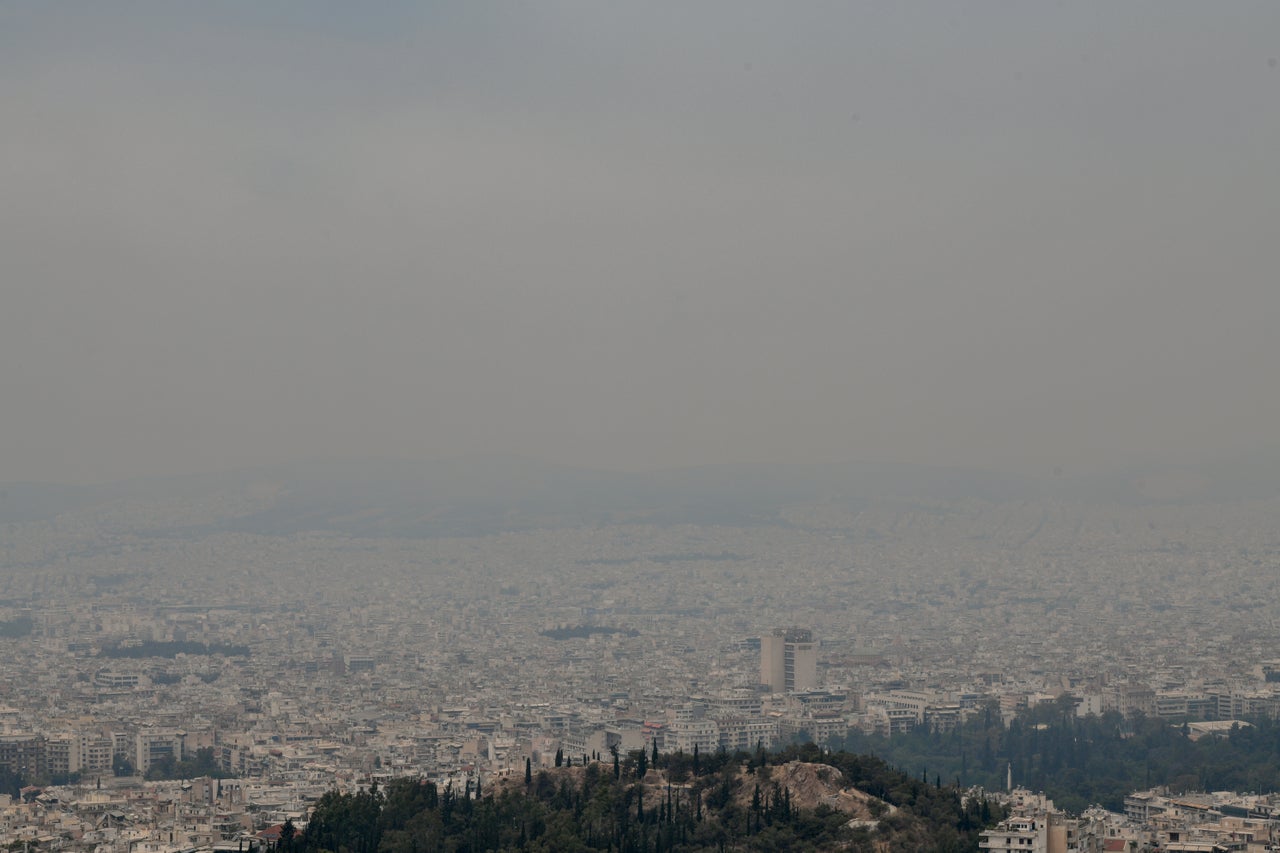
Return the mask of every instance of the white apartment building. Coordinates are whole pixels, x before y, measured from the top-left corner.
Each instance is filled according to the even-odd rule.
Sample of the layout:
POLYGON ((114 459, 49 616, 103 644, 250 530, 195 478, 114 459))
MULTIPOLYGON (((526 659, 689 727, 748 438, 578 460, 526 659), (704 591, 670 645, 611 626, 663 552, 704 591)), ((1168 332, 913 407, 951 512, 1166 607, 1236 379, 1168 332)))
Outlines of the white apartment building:
POLYGON ((768 685, 774 693, 812 690, 817 688, 817 645, 810 630, 798 628, 777 629, 761 638, 760 684, 768 685))

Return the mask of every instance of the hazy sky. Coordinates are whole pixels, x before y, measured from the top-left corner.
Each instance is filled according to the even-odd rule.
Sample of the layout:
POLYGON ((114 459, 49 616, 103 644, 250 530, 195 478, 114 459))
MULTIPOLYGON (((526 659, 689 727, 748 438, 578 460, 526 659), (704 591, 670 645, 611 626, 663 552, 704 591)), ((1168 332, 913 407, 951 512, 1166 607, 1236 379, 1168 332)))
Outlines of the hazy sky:
POLYGON ((602 467, 639 468, 739 461, 895 460, 1036 469, 1106 465, 1140 457, 1202 457, 1276 444, 1280 393, 1280 3, 751 3, 718 3, 6 3, 0 6, 0 480, 88 481, 337 456, 443 457, 497 451, 602 467))

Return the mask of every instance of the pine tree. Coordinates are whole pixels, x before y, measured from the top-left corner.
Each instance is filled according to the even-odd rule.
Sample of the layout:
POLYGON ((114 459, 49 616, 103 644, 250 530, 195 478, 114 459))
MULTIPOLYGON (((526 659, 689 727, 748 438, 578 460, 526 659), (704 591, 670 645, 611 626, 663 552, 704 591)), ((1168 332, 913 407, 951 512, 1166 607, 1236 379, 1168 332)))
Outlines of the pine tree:
POLYGON ((531 759, 526 756, 525 771, 525 785, 527 789, 532 783, 532 778, 531 759))

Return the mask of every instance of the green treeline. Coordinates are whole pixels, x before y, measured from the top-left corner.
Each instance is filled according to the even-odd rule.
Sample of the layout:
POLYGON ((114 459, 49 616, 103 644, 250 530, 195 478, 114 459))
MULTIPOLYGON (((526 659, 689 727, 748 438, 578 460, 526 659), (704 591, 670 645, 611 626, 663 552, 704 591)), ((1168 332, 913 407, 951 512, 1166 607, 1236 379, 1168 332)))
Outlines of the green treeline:
POLYGON ((580 639, 589 637, 597 634, 607 636, 615 634, 620 634, 630 637, 638 636, 639 632, 633 629, 626 629, 604 626, 599 626, 577 625, 579 626, 566 627, 544 630, 540 635, 555 640, 580 639))
POLYGON ((6 767, 0 767, 0 795, 6 794, 17 800, 20 795, 20 789, 26 785, 27 781, 19 774, 6 767))
POLYGON ((709 850, 802 851, 827 849, 911 851, 976 852, 980 829, 1004 815, 987 802, 972 802, 963 807, 956 788, 936 786, 893 769, 877 757, 826 753, 809 743, 773 754, 664 755, 657 762, 671 784, 642 784, 649 758, 641 751, 613 759, 527 774, 523 785, 510 783, 498 792, 474 789, 469 781, 461 791, 414 778, 393 780, 386 788, 347 794, 331 792, 319 799, 304 833, 295 835, 289 826, 279 847, 288 853, 405 853, 503 851, 698 851, 709 850), (874 793, 898 808, 890 815, 882 811, 878 828, 849 828, 849 815, 822 805, 810 810, 794 804, 791 793, 770 779, 771 765, 797 759, 837 767, 845 776, 843 783, 874 793))
POLYGON ((1077 813, 1094 804, 1121 811, 1128 792, 1166 785, 1176 791, 1201 790, 1280 791, 1280 722, 1259 718, 1225 736, 1190 741, 1184 725, 1166 719, 1141 717, 1126 719, 1115 713, 1077 718, 1069 699, 1026 710, 1005 729, 997 707, 989 706, 952 732, 942 733, 922 729, 886 738, 852 732, 840 746, 847 750, 874 754, 897 766, 968 786, 981 785, 989 790, 1004 789, 1010 764, 1015 784, 1048 794, 1059 807, 1077 813))
POLYGON ((33 620, 28 616, 22 616, 15 619, 6 621, 0 620, 0 638, 19 638, 27 636, 32 633, 34 625, 33 620))
POLYGON ((133 659, 153 657, 174 658, 179 654, 194 655, 222 655, 230 657, 247 657, 250 653, 248 646, 238 645, 210 644, 191 641, 145 641, 138 644, 103 648, 99 656, 110 658, 128 658, 133 659))
MULTIPOLYGON (((164 780, 193 779, 206 776, 214 778, 234 778, 235 774, 225 770, 216 762, 214 747, 199 748, 189 759, 177 760, 172 755, 153 762, 145 774, 146 780, 164 780)), ((32 784, 40 786, 49 785, 78 785, 84 778, 84 773, 77 771, 66 774, 58 773, 23 775, 0 765, 0 794, 8 794, 16 799, 22 787, 32 784)), ((137 770, 125 755, 114 755, 112 771, 115 776, 133 776, 137 770)))
POLYGON ((213 747, 198 748, 191 758, 179 761, 170 755, 152 763, 145 775, 146 780, 154 780, 193 779, 207 776, 213 778, 233 778, 234 774, 227 772, 216 762, 213 747))

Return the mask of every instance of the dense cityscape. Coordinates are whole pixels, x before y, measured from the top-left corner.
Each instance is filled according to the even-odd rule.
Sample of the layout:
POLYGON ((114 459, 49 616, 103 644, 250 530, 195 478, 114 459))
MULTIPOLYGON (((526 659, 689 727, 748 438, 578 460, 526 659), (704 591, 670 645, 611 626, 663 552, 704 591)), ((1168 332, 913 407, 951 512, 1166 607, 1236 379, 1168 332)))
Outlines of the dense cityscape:
MULTIPOLYGON (((6 793, 0 843, 125 853, 243 844, 289 821, 302 828, 320 797, 414 776, 460 790, 612 755, 750 753, 795 743, 889 745, 924 731, 940 736, 979 721, 1006 728, 1038 709, 1065 708, 1076 717, 1163 720, 1190 739, 1227 737, 1250 721, 1280 717, 1280 641, 1271 607, 1280 548, 1269 525, 1275 502, 1099 507, 1081 503, 882 502, 855 509, 836 503, 784 507, 774 523, 736 526, 618 523, 417 539, 348 536, 323 529, 297 534, 193 533, 199 522, 262 509, 256 486, 241 494, 161 502, 103 503, 5 527, 4 661, 0 768, 16 788, 6 793)), ((1170 805, 1137 815, 1126 801, 1064 813, 1030 791, 1032 768, 1005 761, 983 768, 974 753, 969 770, 936 782, 988 793, 1015 811, 997 830, 1032 834, 1065 825, 1079 839, 1152 841, 1171 838, 1270 833, 1270 796, 1185 793, 1170 805)), ((1146 779, 1156 803, 1175 779, 1146 779)))

